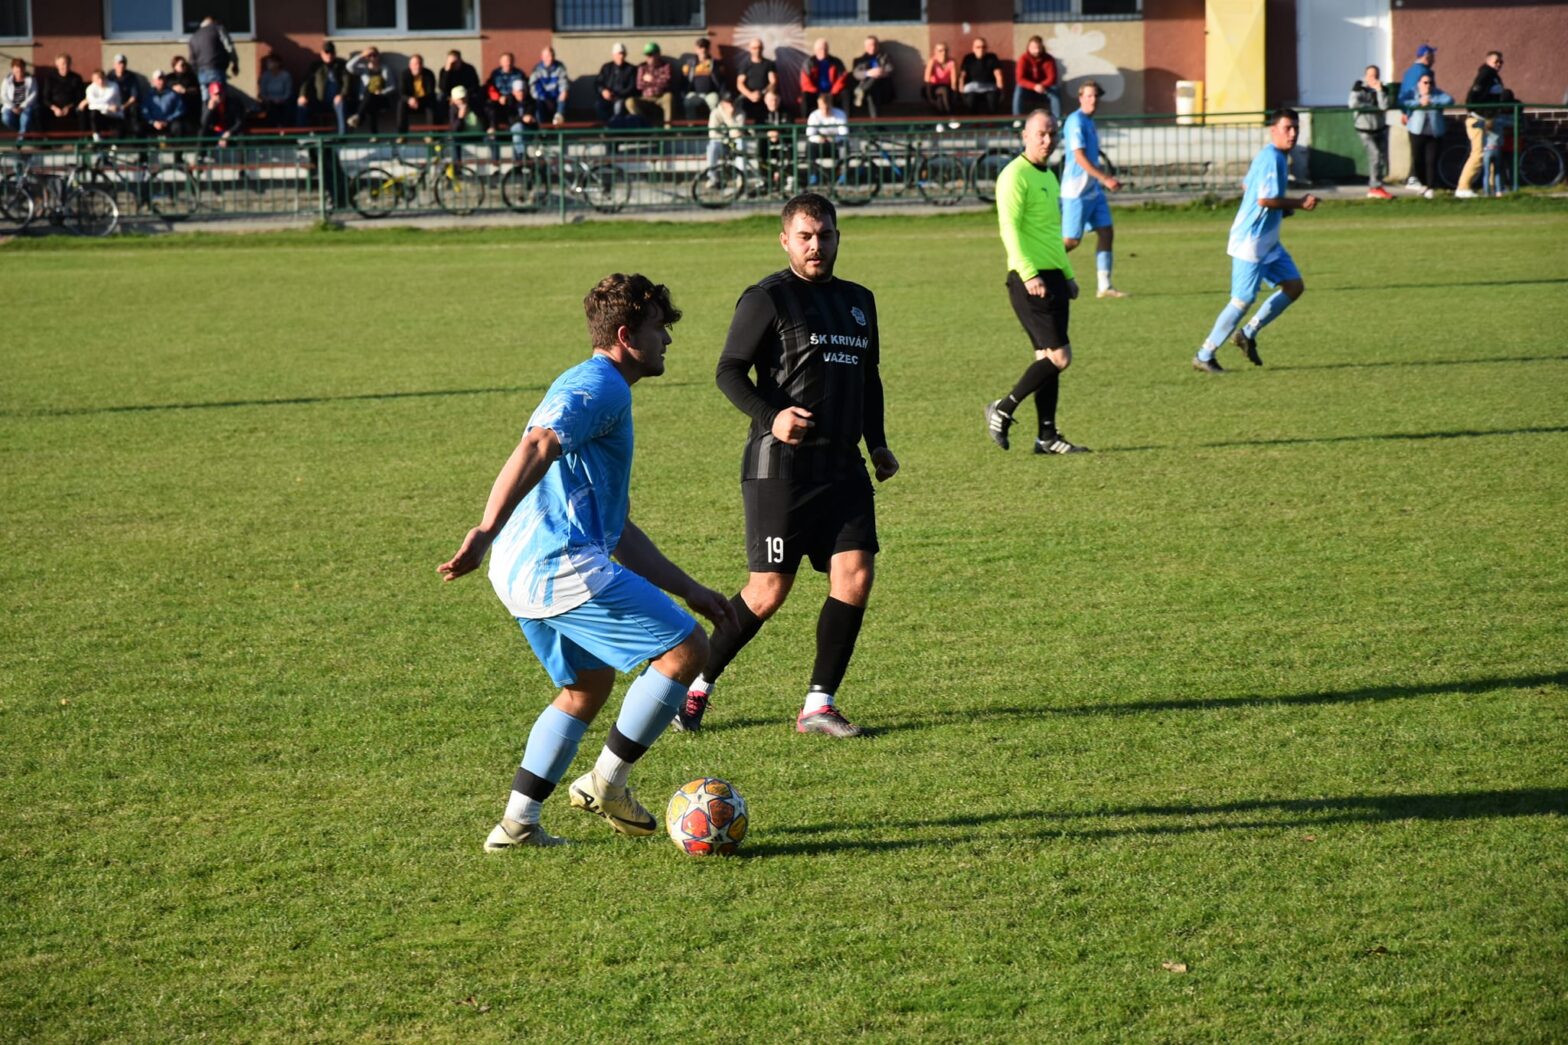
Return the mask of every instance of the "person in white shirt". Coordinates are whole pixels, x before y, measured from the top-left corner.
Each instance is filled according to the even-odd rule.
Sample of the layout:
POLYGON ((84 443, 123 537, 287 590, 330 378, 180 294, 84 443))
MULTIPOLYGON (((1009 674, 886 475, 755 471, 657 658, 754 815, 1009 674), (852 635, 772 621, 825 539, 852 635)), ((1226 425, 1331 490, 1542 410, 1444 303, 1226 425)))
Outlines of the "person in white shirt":
POLYGON ((121 94, 117 84, 107 80, 103 69, 94 69, 91 74, 91 81, 85 89, 85 96, 78 108, 86 113, 93 140, 98 141, 105 135, 117 137, 123 124, 123 114, 121 94))
POLYGON ((849 132, 847 116, 843 110, 833 106, 831 96, 824 93, 818 95, 816 107, 807 118, 807 162, 814 167, 824 160, 836 161, 842 144, 847 141, 849 132))
POLYGON ((19 143, 31 129, 37 117, 38 90, 35 78, 28 74, 25 60, 18 58, 12 58, 10 74, 0 81, 0 120, 6 129, 16 131, 19 143))
POLYGON ((743 137, 746 120, 744 112, 736 108, 734 95, 726 92, 719 96, 719 103, 711 112, 708 119, 709 141, 707 148, 707 166, 711 168, 720 164, 723 157, 726 139, 735 142, 743 137))

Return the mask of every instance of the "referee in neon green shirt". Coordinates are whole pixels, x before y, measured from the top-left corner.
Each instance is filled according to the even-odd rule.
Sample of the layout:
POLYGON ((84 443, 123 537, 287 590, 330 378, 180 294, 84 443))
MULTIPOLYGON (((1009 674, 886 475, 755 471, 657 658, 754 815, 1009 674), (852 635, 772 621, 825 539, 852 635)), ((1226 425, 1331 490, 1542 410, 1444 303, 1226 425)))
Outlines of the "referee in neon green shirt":
POLYGON ((1007 287, 1013 308, 1035 351, 1035 358, 1009 394, 988 404, 984 412, 987 429, 994 442, 1005 451, 1010 447, 1009 432, 1018 406, 1032 395, 1038 412, 1037 454, 1086 453, 1088 448, 1071 443, 1057 429, 1055 419, 1061 373, 1071 364, 1072 353, 1068 335, 1070 302, 1078 296, 1079 288, 1062 242, 1058 179, 1046 166, 1057 138, 1058 126, 1048 110, 1038 109, 1028 114, 1022 134, 1023 152, 1004 168, 995 185, 1000 232, 1008 260, 1007 287))

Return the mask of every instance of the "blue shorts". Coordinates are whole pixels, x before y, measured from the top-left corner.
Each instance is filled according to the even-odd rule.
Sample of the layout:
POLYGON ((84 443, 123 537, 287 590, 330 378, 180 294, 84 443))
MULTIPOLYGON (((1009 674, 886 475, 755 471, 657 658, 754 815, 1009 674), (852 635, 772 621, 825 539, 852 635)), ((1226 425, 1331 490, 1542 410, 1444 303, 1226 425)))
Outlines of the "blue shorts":
POLYGON ((1075 199, 1061 198, 1062 236, 1069 239, 1081 239, 1086 231, 1113 226, 1107 199, 1102 192, 1094 194, 1092 198, 1075 199))
POLYGON ((1233 300, 1248 304, 1254 300, 1262 282, 1275 287, 1286 280, 1299 279, 1301 275, 1288 252, 1281 246, 1277 246, 1262 262, 1254 262, 1236 258, 1232 258, 1232 278, 1231 295, 1233 300))
POLYGON ((555 684, 562 687, 578 682, 578 672, 609 667, 628 673, 640 663, 655 659, 683 642, 697 625, 695 619, 645 578, 617 565, 615 576, 603 590, 583 604, 558 615, 542 619, 518 618, 522 631, 555 684))

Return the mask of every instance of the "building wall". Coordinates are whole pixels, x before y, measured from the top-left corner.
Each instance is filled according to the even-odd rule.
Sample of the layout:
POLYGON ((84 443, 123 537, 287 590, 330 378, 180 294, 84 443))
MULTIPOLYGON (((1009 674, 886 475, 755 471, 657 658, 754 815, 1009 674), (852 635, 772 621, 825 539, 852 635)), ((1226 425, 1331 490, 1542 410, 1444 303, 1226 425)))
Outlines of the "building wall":
POLYGON ((1438 85, 1461 101, 1488 49, 1504 52, 1503 81, 1521 101, 1560 106, 1568 89, 1568 4, 1547 2, 1492 4, 1454 0, 1404 0, 1392 10, 1394 71, 1389 78, 1396 81, 1412 63, 1417 47, 1426 42, 1438 48, 1436 70, 1438 85))
POLYGON ((1145 11, 1142 25, 1144 36, 1143 91, 1143 111, 1149 113, 1170 113, 1175 111, 1175 85, 1178 80, 1204 80, 1205 44, 1205 0, 1145 0, 1145 11))

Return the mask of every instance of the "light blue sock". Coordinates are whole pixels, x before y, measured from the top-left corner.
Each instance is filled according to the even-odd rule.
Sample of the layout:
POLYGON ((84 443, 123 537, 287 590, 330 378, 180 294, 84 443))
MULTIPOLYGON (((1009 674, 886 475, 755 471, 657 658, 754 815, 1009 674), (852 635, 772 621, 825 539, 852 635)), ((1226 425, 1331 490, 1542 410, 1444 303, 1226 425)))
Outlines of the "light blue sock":
POLYGON ((617 730, 628 739, 645 748, 651 745, 667 728, 681 706, 687 693, 687 685, 670 679, 650 666, 629 687, 623 701, 616 725, 617 730))
POLYGON ((1212 330, 1198 354, 1200 359, 1207 361, 1213 360, 1217 347, 1225 343, 1245 313, 1245 306, 1239 306, 1232 300, 1220 313, 1212 330))
POLYGON ((1113 264, 1113 253, 1107 250, 1096 252, 1096 268, 1102 283, 1109 285, 1113 264))
POLYGON ((1258 331, 1278 317, 1292 303, 1292 299, 1282 290, 1277 290, 1266 300, 1264 304, 1254 315, 1245 329, 1249 336, 1255 336, 1258 331))
POLYGON ((558 784, 574 758, 588 723, 550 705, 539 715, 530 733, 521 765, 531 774, 558 784))

